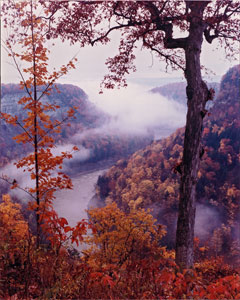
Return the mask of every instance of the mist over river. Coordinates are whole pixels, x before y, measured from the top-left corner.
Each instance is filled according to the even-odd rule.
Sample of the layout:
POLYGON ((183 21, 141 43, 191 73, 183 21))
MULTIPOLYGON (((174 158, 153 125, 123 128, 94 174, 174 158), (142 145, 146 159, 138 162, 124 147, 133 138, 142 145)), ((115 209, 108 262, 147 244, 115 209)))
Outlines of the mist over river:
POLYGON ((73 186, 73 190, 62 190, 55 193, 56 198, 54 202, 54 208, 60 217, 66 218, 70 226, 76 225, 78 221, 88 218, 86 211, 88 208, 89 202, 95 194, 95 188, 97 181, 98 177, 108 170, 110 168, 105 166, 105 168, 101 167, 100 169, 91 170, 82 172, 72 178, 73 186))
MULTIPOLYGON (((94 206, 94 201, 91 201, 95 194, 95 189, 97 181, 99 176, 106 172, 109 168, 115 164, 118 159, 107 159, 94 163, 78 165, 79 164, 74 164, 66 169, 69 176, 71 177, 73 185, 73 190, 61 190, 55 193, 56 198, 54 201, 54 208, 60 217, 66 218, 70 226, 76 225, 78 221, 88 218, 86 211, 90 206, 94 206)), ((154 134, 155 136, 155 140, 168 136, 174 131, 169 128, 155 128, 154 134)))

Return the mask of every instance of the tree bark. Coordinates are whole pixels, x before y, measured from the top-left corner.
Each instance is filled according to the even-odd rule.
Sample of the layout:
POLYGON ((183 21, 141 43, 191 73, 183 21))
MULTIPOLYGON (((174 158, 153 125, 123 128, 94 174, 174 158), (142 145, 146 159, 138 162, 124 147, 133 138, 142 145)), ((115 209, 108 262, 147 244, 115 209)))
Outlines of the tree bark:
POLYGON ((200 159, 199 154, 203 121, 203 112, 207 100, 208 92, 207 86, 202 79, 201 73, 200 56, 203 39, 204 25, 202 18, 203 12, 208 2, 199 2, 191 1, 190 9, 191 8, 189 35, 187 39, 185 50, 186 67, 185 74, 187 82, 187 88, 186 88, 188 103, 188 108, 184 144, 180 190, 179 209, 176 237, 176 262, 182 269, 193 267, 194 260, 193 253, 194 231, 196 203, 196 192, 197 174, 199 169, 200 159))

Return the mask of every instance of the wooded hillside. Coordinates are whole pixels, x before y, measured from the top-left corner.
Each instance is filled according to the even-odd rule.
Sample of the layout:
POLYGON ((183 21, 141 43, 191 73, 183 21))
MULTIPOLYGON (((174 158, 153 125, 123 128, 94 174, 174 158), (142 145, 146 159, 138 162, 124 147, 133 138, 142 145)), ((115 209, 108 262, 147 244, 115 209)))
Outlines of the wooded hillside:
MULTIPOLYGON (((88 98, 87 94, 80 88, 76 86, 67 84, 57 84, 52 93, 43 97, 43 101, 58 105, 59 109, 51 113, 50 118, 53 120, 64 120, 62 124, 60 133, 56 136, 57 144, 62 145, 72 143, 76 144, 80 147, 86 148, 91 153, 87 162, 95 162, 110 158, 120 159, 118 157, 126 156, 145 146, 151 142, 153 138, 151 134, 139 134, 130 133, 130 134, 118 132, 110 127, 111 116, 102 111, 93 104, 88 98), (67 109, 76 107, 74 117, 70 119, 65 119, 67 109)), ((20 147, 12 138, 23 131, 19 126, 10 126, 2 120, 1 123, 0 148, 0 167, 30 151, 29 144, 25 144, 20 147)), ((20 120, 24 119, 26 113, 21 106, 17 104, 18 100, 26 94, 17 84, 1 84, 1 90, 2 96, 1 109, 3 113, 8 113, 13 115, 17 115, 20 120)), ((74 169, 77 173, 79 163, 81 165, 81 160, 74 162, 74 169)))
MULTIPOLYGON (((240 193, 240 183, 239 179, 240 169, 239 159, 240 135, 240 116, 239 89, 240 67, 236 66, 228 71, 221 81, 220 91, 212 109, 208 112, 204 112, 204 122, 201 166, 198 174, 199 180, 197 186, 197 209, 196 234, 204 241, 209 241, 209 247, 213 247, 218 254, 229 253, 229 251, 235 249, 232 253, 235 253, 239 239, 240 193)), ((129 160, 121 160, 104 176, 99 178, 98 185, 98 190, 100 197, 105 199, 106 203, 117 202, 118 206, 127 211, 134 207, 147 208, 153 208, 152 212, 159 222, 167 225, 168 234, 166 240, 169 246, 174 246, 176 221, 178 208, 179 179, 181 171, 181 158, 183 146, 184 128, 178 130, 168 138, 157 141, 132 155, 129 160)))

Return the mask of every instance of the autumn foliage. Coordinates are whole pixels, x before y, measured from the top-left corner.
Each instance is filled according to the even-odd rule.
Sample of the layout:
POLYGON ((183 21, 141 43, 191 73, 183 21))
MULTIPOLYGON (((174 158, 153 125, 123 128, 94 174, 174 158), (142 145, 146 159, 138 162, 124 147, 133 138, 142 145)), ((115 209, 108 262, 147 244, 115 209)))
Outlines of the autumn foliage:
MULTIPOLYGON (((17 299, 30 299, 38 297, 40 299, 52 298, 61 299, 120 299, 147 299, 151 298, 166 299, 178 299, 186 297, 193 299, 238 299, 240 291, 239 276, 236 270, 225 264, 220 257, 214 260, 210 260, 203 255, 195 265, 195 270, 185 270, 182 274, 174 262, 174 252, 161 245, 161 238, 165 233, 164 227, 156 225, 152 216, 143 210, 134 209, 127 214, 117 208, 115 204, 108 205, 104 208, 96 209, 89 211, 91 221, 92 235, 88 237, 84 236, 86 226, 82 222, 78 225, 78 236, 91 246, 80 254, 66 243, 63 234, 60 248, 55 242, 39 249, 35 248, 37 238, 31 234, 27 223, 22 216, 19 205, 13 203, 7 194, 0 205, 0 231, 1 235, 0 248, 0 267, 1 271, 0 294, 4 299, 13 296, 17 299)), ((68 230, 66 221, 61 220, 61 226, 68 230)), ((196 244, 196 251, 205 252, 196 244)))
POLYGON ((208 101, 213 99, 213 90, 208 88, 202 77, 202 64, 200 54, 205 42, 211 44, 214 40, 225 49, 226 58, 236 58, 238 54, 238 44, 240 39, 238 24, 238 15, 240 11, 239 1, 186 1, 127 1, 73 2, 54 2, 48 3, 41 1, 54 15, 57 10, 61 14, 52 20, 52 25, 49 31, 49 37, 59 37, 63 40, 67 39, 74 43, 78 43, 82 46, 108 43, 111 38, 111 33, 115 31, 119 33, 119 45, 117 54, 113 57, 107 58, 106 63, 110 72, 104 77, 104 87, 110 88, 126 86, 126 76, 131 72, 136 72, 136 48, 146 49, 156 56, 158 61, 164 61, 167 70, 170 65, 173 70, 178 69, 182 70, 187 83, 186 94, 188 100, 187 104, 188 108, 183 147, 182 163, 179 193, 178 218, 176 232, 176 262, 184 268, 192 268, 194 261, 193 253, 196 195, 196 185, 202 151, 200 142, 203 130, 203 119, 206 114, 206 105, 208 101))
MULTIPOLYGON (((18 101, 18 105, 20 105, 25 113, 21 119, 17 116, 1 112, 1 119, 7 124, 20 128, 21 132, 13 138, 18 144, 29 144, 32 151, 15 163, 17 168, 22 168, 24 172, 28 172, 31 179, 35 184, 31 187, 19 187, 17 181, 4 175, 0 178, 12 185, 11 188, 20 188, 30 195, 33 201, 29 203, 29 208, 35 212, 36 220, 37 242, 38 247, 45 235, 52 234, 53 227, 57 233, 56 222, 61 225, 61 221, 56 219, 55 213, 52 207, 52 202, 54 198, 54 192, 59 189, 72 188, 72 183, 70 178, 61 171, 62 167, 63 161, 72 157, 72 152, 64 151, 58 155, 54 155, 53 149, 55 145, 54 135, 60 131, 60 126, 68 119, 74 116, 76 107, 70 107, 60 121, 55 119, 50 118, 51 113, 59 109, 59 105, 45 101, 41 101, 43 97, 51 93, 57 79, 64 75, 71 69, 75 68, 73 61, 71 60, 57 71, 56 70, 50 71, 48 64, 48 51, 45 45, 47 39, 42 33, 47 30, 47 24, 45 19, 36 15, 38 4, 32 1, 20 2, 8 1, 8 3, 4 3, 2 7, 4 28, 11 28, 12 33, 8 35, 5 41, 4 46, 9 55, 12 59, 21 78, 20 87, 26 92, 18 101), (11 16, 6 14, 11 7, 11 16), (23 66, 21 69, 20 65, 20 61, 23 66), (16 46, 20 47, 20 51, 16 46)), ((77 151, 78 147, 73 147, 72 151, 77 151)))
MULTIPOLYGON (((228 71, 222 80, 220 90, 217 98, 214 102, 214 106, 209 111, 209 115, 205 116, 203 135, 201 165, 198 175, 197 194, 197 214, 199 208, 204 207, 206 212, 215 212, 211 221, 211 230, 208 230, 209 224, 200 225, 200 230, 196 229, 196 234, 205 230, 206 234, 200 239, 207 242, 208 255, 227 255, 234 262, 239 262, 239 237, 237 232, 239 224, 239 199, 240 195, 239 176, 239 100, 239 65, 228 71)), ((132 207, 146 208, 151 206, 154 215, 160 223, 167 225, 167 235, 164 239, 170 247, 174 247, 175 225, 178 209, 178 196, 183 146, 184 129, 179 129, 169 137, 153 143, 145 148, 137 152, 127 160, 121 160, 102 177, 98 180, 98 189, 99 197, 107 203, 117 202, 119 207, 127 211, 132 207)))
MULTIPOLYGON (((195 252, 196 262, 193 268, 182 270, 174 263, 175 251, 167 249, 164 239, 166 235, 166 227, 154 219, 152 210, 145 209, 158 201, 162 204, 162 220, 173 224, 176 211, 176 201, 179 182, 177 173, 181 173, 182 133, 181 129, 168 138, 134 154, 129 161, 120 161, 102 180, 107 187, 105 191, 107 198, 105 207, 88 210, 89 221, 81 220, 72 228, 66 219, 57 215, 53 208, 54 192, 59 189, 72 188, 71 179, 62 172, 63 160, 72 158, 72 153, 64 151, 59 155, 52 154, 55 143, 54 133, 59 133, 61 123, 74 116, 75 107, 71 107, 60 121, 51 119, 50 115, 58 109, 58 105, 42 101, 42 98, 52 92, 56 80, 76 66, 72 60, 57 71, 48 71, 48 51, 44 44, 49 37, 48 28, 48 16, 53 12, 45 7, 45 17, 36 16, 38 2, 30 1, 17 2, 10 0, 2 5, 3 13, 3 26, 13 29, 13 33, 6 39, 5 46, 22 79, 20 85, 27 95, 20 98, 18 102, 25 112, 25 117, 21 120, 16 116, 1 112, 1 117, 8 125, 19 126, 23 131, 14 138, 20 145, 29 143, 33 151, 16 162, 16 167, 28 172, 31 179, 34 183, 34 187, 20 187, 16 180, 1 176, 14 189, 22 188, 32 199, 28 207, 35 219, 37 230, 33 228, 23 215, 21 205, 13 202, 8 194, 3 196, 0 206, 0 297, 6 299, 234 299, 240 298, 240 278, 238 265, 232 266, 232 260, 228 265, 222 254, 223 242, 230 248, 228 259, 238 255, 238 250, 231 239, 231 234, 237 221, 239 206, 239 186, 233 175, 239 170, 235 166, 240 156, 235 152, 240 142, 229 138, 227 133, 233 126, 236 136, 240 127, 237 118, 239 103, 234 103, 225 111, 225 102, 229 103, 227 96, 220 90, 221 107, 213 117, 205 122, 203 131, 204 137, 212 136, 210 140, 206 139, 204 146, 207 150, 199 174, 199 193, 202 203, 219 207, 225 218, 221 226, 213 231, 211 238, 212 244, 202 244, 195 238, 195 252), (219 179, 229 179, 223 184, 216 184, 219 179), (20 53, 13 48, 17 45, 22 47, 20 53), (19 61, 23 63, 24 68, 20 69, 19 61), (226 123, 226 115, 232 122, 226 123), (224 173, 226 166, 230 171, 224 173)), ((238 69, 232 69, 229 74, 234 81, 238 74, 238 69)), ((128 68, 119 70, 121 77, 132 65, 132 56, 128 68)), ((132 49, 123 46, 119 49, 131 54, 132 49)), ((224 78, 221 86, 228 86, 228 77, 224 78)), ((68 8, 68 3, 62 2, 59 6, 68 8)), ((124 55, 118 59, 120 65, 124 55)))

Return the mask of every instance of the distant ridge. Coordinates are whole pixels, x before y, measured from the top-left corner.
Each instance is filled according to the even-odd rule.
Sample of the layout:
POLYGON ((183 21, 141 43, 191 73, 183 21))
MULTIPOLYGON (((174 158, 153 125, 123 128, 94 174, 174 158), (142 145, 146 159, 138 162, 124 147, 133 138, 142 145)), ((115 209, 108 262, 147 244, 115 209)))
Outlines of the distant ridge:
MULTIPOLYGON (((152 135, 148 133, 144 135, 130 134, 124 134, 115 131, 108 127, 111 117, 102 111, 89 101, 86 93, 80 88, 76 86, 68 84, 57 84, 57 91, 55 88, 50 95, 42 97, 42 101, 59 104, 60 108, 54 112, 51 112, 50 117, 61 121, 70 107, 77 107, 75 118, 70 119, 63 123, 61 127, 61 133, 55 137, 57 144, 65 147, 70 143, 78 146, 88 154, 86 160, 83 161, 79 152, 79 158, 69 163, 71 167, 71 172, 76 173, 81 169, 81 164, 86 162, 95 163, 102 160, 111 159, 115 160, 124 157, 149 144, 152 140, 152 135)), ((4 166, 13 159, 17 159, 26 153, 33 150, 30 146, 25 144, 20 146, 11 138, 22 132, 20 127, 15 126, 11 126, 1 121, 0 151, 0 167, 4 166)), ((2 98, 2 112, 18 116, 19 120, 23 119, 26 113, 18 102, 26 93, 16 84, 1 84, 2 98)))

